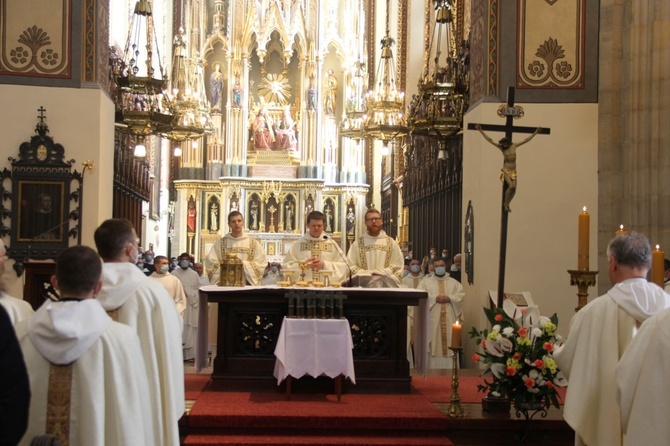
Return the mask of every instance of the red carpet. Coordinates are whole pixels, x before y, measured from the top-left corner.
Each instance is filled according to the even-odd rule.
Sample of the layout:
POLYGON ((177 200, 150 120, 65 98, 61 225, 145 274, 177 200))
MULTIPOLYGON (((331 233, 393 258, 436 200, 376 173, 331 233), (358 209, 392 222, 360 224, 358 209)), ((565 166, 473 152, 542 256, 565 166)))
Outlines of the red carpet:
POLYGON ((210 381, 211 377, 207 375, 185 374, 185 400, 196 400, 200 395, 203 391, 206 386, 210 381))

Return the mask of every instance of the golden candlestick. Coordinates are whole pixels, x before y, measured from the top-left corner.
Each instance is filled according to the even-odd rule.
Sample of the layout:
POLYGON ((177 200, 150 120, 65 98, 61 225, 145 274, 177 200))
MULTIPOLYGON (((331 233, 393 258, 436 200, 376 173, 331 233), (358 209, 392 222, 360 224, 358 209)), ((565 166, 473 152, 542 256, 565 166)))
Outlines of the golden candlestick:
POLYGON ((459 418, 463 417, 467 414, 461 404, 461 399, 458 393, 459 381, 458 373, 459 365, 459 357, 463 347, 448 347, 453 353, 452 378, 451 383, 452 393, 448 410, 448 416, 454 418, 458 417, 459 418))
POLYGON ((578 286, 578 305, 575 309, 575 313, 587 304, 588 294, 587 290, 589 286, 594 286, 596 283, 596 276, 599 271, 579 270, 568 270, 571 280, 570 284, 578 286))

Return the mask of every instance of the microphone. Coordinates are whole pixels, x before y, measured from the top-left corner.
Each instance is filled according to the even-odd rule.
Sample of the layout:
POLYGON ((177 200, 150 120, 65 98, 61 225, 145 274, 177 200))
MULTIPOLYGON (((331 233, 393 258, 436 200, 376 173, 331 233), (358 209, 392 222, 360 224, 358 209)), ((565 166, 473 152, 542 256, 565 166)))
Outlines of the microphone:
POLYGON ((349 273, 349 287, 353 287, 352 272, 352 270, 350 266, 339 245, 336 243, 326 235, 322 235, 323 240, 328 241, 335 246, 336 250, 340 256, 343 260, 348 269, 349 273))

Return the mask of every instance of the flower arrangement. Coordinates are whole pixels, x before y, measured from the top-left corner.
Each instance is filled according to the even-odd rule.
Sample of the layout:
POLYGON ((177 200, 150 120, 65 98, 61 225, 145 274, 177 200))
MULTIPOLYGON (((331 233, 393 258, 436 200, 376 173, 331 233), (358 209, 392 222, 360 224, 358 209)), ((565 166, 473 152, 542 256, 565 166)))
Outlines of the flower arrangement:
POLYGON ((474 354, 472 359, 475 363, 482 362, 487 366, 482 375, 492 374, 492 381, 484 380, 485 385, 478 385, 478 391, 487 392, 490 397, 511 400, 518 409, 522 404, 537 403, 544 409, 552 405, 559 407, 557 387, 566 387, 567 381, 553 359, 554 347, 561 343, 561 336, 556 334, 558 319, 555 313, 551 318, 541 316, 537 306, 532 306, 522 309, 509 300, 505 300, 502 308, 491 309, 483 308, 492 327, 490 331, 486 329, 479 331, 473 327, 470 332, 470 337, 476 339, 484 352, 474 354))

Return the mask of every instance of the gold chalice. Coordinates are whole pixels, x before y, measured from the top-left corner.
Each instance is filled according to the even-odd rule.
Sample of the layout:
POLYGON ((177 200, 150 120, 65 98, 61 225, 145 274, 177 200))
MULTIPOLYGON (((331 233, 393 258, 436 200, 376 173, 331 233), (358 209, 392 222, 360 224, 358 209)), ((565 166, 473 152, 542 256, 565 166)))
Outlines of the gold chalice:
POLYGON ((300 280, 304 282, 305 280, 305 270, 307 269, 308 265, 307 261, 301 261, 299 264, 299 265, 301 272, 300 276, 300 280))
POLYGON ((329 287, 330 285, 330 278, 332 275, 332 271, 327 271, 323 270, 319 272, 320 275, 323 279, 323 283, 325 287, 329 287))
POLYGON ((296 271, 294 270, 284 270, 283 273, 289 283, 289 286, 293 284, 293 277, 296 271))

